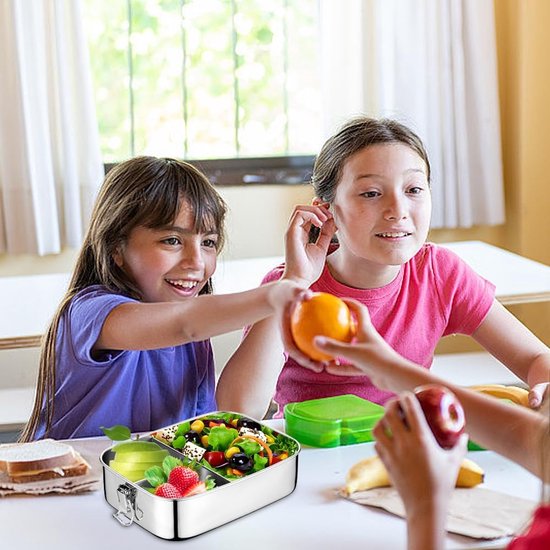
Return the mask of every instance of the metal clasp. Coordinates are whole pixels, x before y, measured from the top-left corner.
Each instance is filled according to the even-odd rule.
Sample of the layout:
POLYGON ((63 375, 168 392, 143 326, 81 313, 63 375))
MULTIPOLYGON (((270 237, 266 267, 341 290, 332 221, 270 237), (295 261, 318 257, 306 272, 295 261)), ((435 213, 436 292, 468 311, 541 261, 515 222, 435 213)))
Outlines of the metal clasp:
POLYGON ((135 497, 136 499, 136 489, 126 484, 124 484, 119 486, 117 490, 118 510, 113 516, 120 523, 125 527, 129 527, 137 516, 138 520, 144 514, 136 506, 135 497))

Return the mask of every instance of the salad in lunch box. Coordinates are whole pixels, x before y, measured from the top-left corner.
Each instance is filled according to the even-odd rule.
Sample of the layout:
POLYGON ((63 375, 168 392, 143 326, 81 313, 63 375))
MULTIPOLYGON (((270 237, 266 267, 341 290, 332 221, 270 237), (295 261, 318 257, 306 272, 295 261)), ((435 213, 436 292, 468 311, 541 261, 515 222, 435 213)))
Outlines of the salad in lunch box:
POLYGON ((202 417, 184 422, 153 432, 152 437, 179 451, 190 460, 195 460, 231 481, 261 470, 288 458, 298 452, 298 445, 294 440, 267 427, 254 420, 235 413, 212 413, 202 417))

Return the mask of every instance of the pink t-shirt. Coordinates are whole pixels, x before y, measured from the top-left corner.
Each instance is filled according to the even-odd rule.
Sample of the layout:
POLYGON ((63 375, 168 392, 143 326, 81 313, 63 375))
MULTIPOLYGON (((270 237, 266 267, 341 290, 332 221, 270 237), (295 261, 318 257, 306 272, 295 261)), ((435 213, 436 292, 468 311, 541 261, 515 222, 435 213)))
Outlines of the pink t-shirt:
MULTIPOLYGON (((442 336, 459 333, 470 335, 476 330, 487 314, 494 300, 495 286, 476 273, 454 253, 443 247, 427 242, 411 260, 402 266, 397 277, 386 286, 372 289, 357 289, 340 283, 334 279, 326 265, 320 277, 310 288, 314 291, 320 291, 355 299, 367 306, 374 326, 387 342, 404 357, 427 368, 431 367, 435 348, 442 336)), ((317 373, 302 367, 289 357, 278 379, 274 398, 279 408, 275 417, 282 417, 283 408, 286 403, 345 394, 354 394, 376 403, 382 404, 393 395, 374 386, 368 377, 345 377, 332 375, 325 372, 317 373)), ((266 275, 261 284, 277 280, 282 274, 283 266, 278 266, 266 275)))

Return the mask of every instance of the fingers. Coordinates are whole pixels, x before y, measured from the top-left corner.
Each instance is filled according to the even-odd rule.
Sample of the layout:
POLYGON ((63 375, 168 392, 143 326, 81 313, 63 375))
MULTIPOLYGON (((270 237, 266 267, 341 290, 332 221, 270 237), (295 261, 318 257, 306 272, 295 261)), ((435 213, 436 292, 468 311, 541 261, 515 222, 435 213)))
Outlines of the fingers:
POLYGON ((297 225, 304 227, 312 225, 321 229, 323 228, 323 224, 332 219, 332 214, 325 206, 307 205, 297 205, 294 209, 289 222, 289 228, 297 225))
POLYGON ((358 301, 350 298, 342 298, 350 310, 356 323, 356 341, 361 342, 366 342, 375 330, 371 321, 369 312, 367 307, 358 301))
POLYGON ((334 357, 341 357, 351 362, 353 366, 347 365, 330 365, 330 373, 341 375, 344 370, 351 375, 368 375, 368 369, 363 367, 361 361, 363 353, 360 347, 351 343, 347 343, 322 336, 316 336, 313 340, 314 345, 322 351, 334 357))
POLYGON ((329 218, 322 226, 319 234, 314 245, 324 250, 327 250, 336 231, 336 226, 333 218, 329 218))
POLYGON ((412 396, 414 398, 410 392, 404 392, 397 398, 392 399, 386 403, 385 409, 386 409, 384 417, 382 419, 385 427, 389 430, 393 437, 402 437, 407 432, 411 431, 411 425, 409 416, 406 412, 406 400, 412 396))
POLYGON ((467 446, 469 440, 469 436, 467 433, 463 433, 455 445, 451 450, 457 454, 461 461, 465 456, 468 450, 467 446))
POLYGON ((438 445, 427 423, 422 410, 414 394, 410 392, 402 392, 399 396, 388 401, 385 405, 385 411, 384 415, 373 430, 373 434, 376 439, 380 439, 382 445, 388 445, 392 439, 400 440, 407 436, 411 436, 419 440, 425 440, 431 444, 438 445))
POLYGON ((402 413, 411 430, 412 431, 422 433, 429 434, 433 437, 431 430, 429 427, 421 407, 415 395, 411 392, 403 392, 401 399, 402 413))
POLYGON ((532 387, 530 391, 528 396, 529 406, 534 409, 539 408, 542 404, 543 400, 548 397, 549 387, 549 383, 539 383, 532 387))
POLYGON ((328 363, 325 367, 325 371, 330 374, 337 376, 358 376, 367 377, 368 375, 365 371, 357 367, 353 364, 339 364, 335 361, 333 361, 328 363))

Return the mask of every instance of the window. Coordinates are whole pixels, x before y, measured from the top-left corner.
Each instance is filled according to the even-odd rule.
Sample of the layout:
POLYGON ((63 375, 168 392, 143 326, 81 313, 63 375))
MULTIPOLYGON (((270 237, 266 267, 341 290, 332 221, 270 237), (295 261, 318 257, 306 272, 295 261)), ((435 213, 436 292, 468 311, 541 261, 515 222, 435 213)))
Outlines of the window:
POLYGON ((318 25, 317 0, 129 0, 125 1, 95 0, 84 5, 103 157, 106 163, 113 163, 138 154, 172 156, 198 162, 216 183, 297 182, 307 178, 315 151, 320 147, 320 87, 318 71, 318 25))

